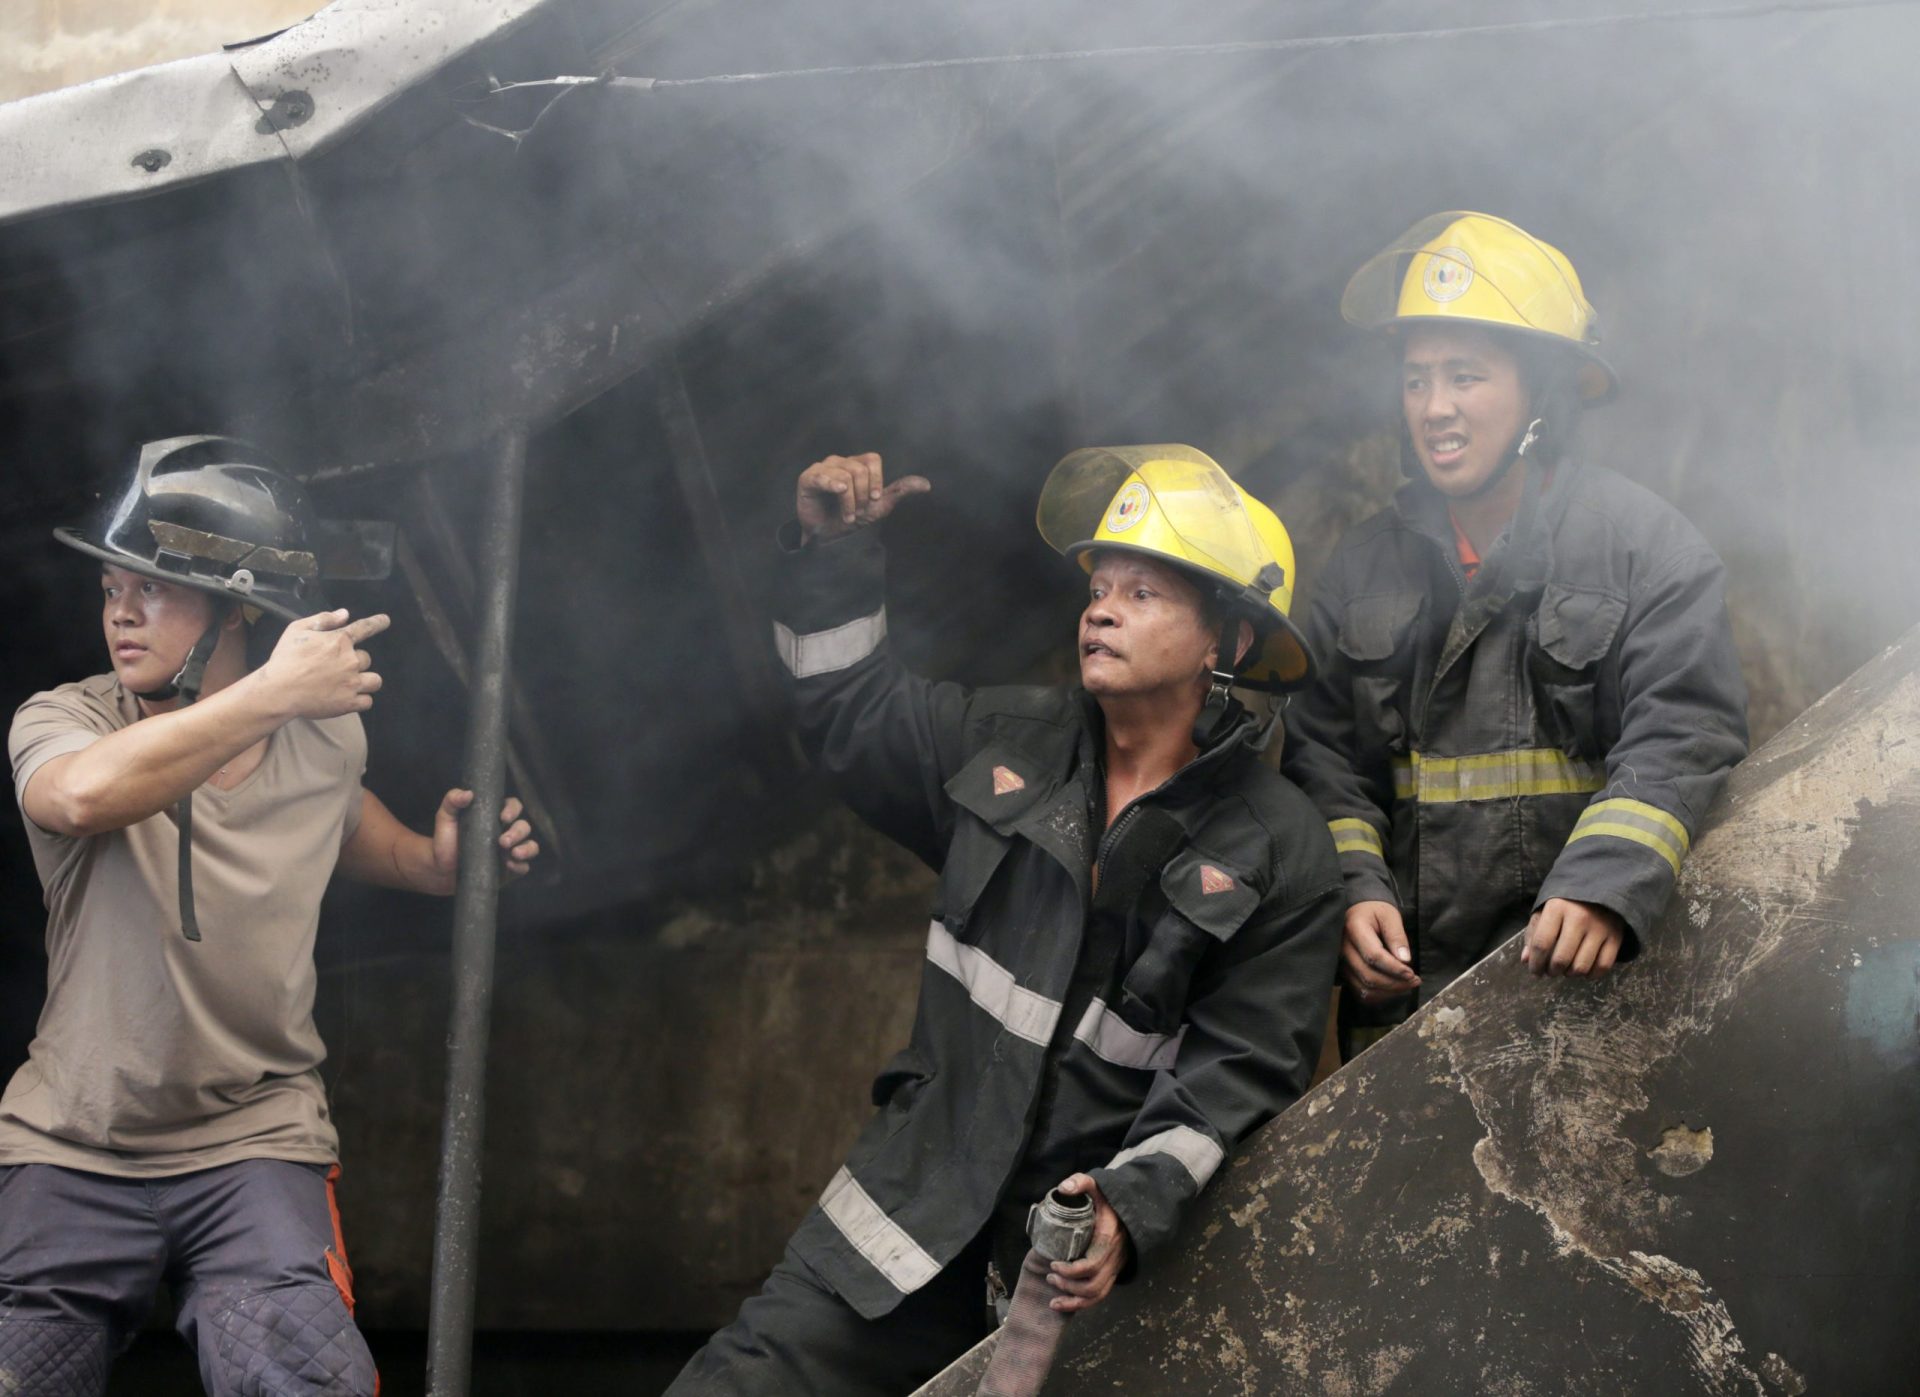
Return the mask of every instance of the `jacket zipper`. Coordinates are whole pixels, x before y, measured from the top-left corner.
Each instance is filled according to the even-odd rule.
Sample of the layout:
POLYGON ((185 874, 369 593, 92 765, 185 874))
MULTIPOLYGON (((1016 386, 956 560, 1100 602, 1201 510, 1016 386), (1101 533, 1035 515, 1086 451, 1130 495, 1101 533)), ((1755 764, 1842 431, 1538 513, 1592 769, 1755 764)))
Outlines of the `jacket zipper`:
POLYGON ((1143 802, 1153 792, 1149 792, 1137 798, 1126 807, 1107 830, 1100 843, 1096 856, 1094 882, 1097 887, 1104 877, 1106 859, 1126 826, 1132 822, 1143 802))
MULTIPOLYGON (((1126 827, 1131 823, 1145 802, 1168 789, 1190 772, 1225 753, 1239 735, 1236 729, 1236 738, 1229 741, 1223 741, 1186 764, 1160 785, 1138 796, 1125 807, 1106 830, 1097 847, 1093 881, 1097 885, 1104 876, 1106 859, 1126 827)), ((1102 794, 1104 801, 1104 776, 1102 794)))

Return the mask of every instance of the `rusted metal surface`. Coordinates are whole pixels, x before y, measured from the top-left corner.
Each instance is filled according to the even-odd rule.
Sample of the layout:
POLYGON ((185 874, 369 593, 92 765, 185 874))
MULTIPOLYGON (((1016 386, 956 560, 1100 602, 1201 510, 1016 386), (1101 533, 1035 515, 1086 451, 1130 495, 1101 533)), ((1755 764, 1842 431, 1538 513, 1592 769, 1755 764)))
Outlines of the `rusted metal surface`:
MULTIPOLYGON (((1048 1392, 1158 1394, 1342 1393, 1905 1392, 1920 1357, 1920 1278, 1914 1123, 1920 1116, 1920 859, 1920 631, 1914 631, 1785 729, 1739 769, 1690 857, 1671 908, 1640 959, 1597 985, 1532 980, 1510 945, 1257 1136, 1214 1186, 1178 1253, 1076 1326, 1048 1392)), ((973 1392, 978 1352, 923 1390, 929 1396, 973 1392)))

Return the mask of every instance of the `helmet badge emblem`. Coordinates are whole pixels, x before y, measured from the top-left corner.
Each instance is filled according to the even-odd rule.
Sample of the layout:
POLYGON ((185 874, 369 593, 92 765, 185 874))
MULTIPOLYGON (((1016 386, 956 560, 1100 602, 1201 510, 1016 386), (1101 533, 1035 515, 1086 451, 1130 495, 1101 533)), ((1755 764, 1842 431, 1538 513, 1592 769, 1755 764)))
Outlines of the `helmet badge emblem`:
POLYGON ((1452 302, 1466 293, 1471 286, 1475 275, 1474 265, 1468 253, 1458 247, 1445 247, 1428 254, 1422 280, 1423 289, 1430 300, 1440 304, 1452 302))
POLYGON ((993 769, 992 777, 995 796, 1003 796, 1025 789, 1026 783, 1020 775, 1005 765, 998 765, 993 769))
POLYGON ((1147 486, 1138 479, 1123 488, 1113 500, 1105 521, 1105 531, 1110 534, 1122 533, 1137 524, 1145 515, 1150 496, 1147 486))

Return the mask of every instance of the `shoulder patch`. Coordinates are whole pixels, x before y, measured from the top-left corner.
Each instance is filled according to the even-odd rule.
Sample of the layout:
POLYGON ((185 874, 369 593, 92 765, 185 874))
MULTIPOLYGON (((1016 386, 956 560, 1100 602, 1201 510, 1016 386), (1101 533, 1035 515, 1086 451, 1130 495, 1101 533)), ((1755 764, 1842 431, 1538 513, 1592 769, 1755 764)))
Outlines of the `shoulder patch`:
POLYGON ((1006 765, 998 765, 993 768, 992 775, 993 790, 996 796, 1002 796, 1026 789, 1026 780, 1006 765))
POLYGON ((1202 864, 1199 869, 1199 879, 1202 895, 1211 896, 1231 891, 1237 886, 1235 880, 1229 875, 1211 864, 1202 864))

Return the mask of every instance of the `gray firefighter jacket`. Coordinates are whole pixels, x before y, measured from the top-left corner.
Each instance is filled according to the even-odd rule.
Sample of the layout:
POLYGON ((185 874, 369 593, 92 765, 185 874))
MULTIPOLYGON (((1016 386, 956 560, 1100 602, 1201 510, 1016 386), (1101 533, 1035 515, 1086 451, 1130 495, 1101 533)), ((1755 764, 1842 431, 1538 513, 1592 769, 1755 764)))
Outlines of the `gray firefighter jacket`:
POLYGON ((885 647, 884 552, 870 529, 784 554, 775 640, 794 682, 800 736, 853 809, 940 872, 912 1038, 872 1084, 876 1113, 792 1242, 799 1255, 864 1317, 877 1318, 931 1279, 1006 1205, 1023 1210, 1072 1171, 1089 1171, 1126 1226, 1137 1256, 1165 1244, 1231 1147, 1306 1090, 1318 1055, 1346 901, 1327 825, 1300 791, 1256 757, 1269 727, 1249 719, 1157 790, 1129 807, 1103 836, 1089 816, 1101 794, 1099 710, 1075 689, 1027 687, 968 689, 907 674, 885 647))
MULTIPOLYGON (((1336 837, 1350 902, 1385 899, 1401 906, 1426 1001, 1520 928, 1551 897, 1605 905, 1626 920, 1630 956, 1666 905, 1694 833, 1728 772, 1747 753, 1746 695, 1729 627, 1720 561, 1700 534, 1666 502, 1609 470, 1563 462, 1544 491, 1531 479, 1515 522, 1468 582, 1461 571, 1444 498, 1422 480, 1402 487, 1392 505, 1345 535, 1317 586, 1305 628, 1322 668, 1293 705, 1284 768, 1317 802, 1336 837)), ((1392 1023, 1411 1010, 1413 995, 1350 1020, 1392 1023)))

